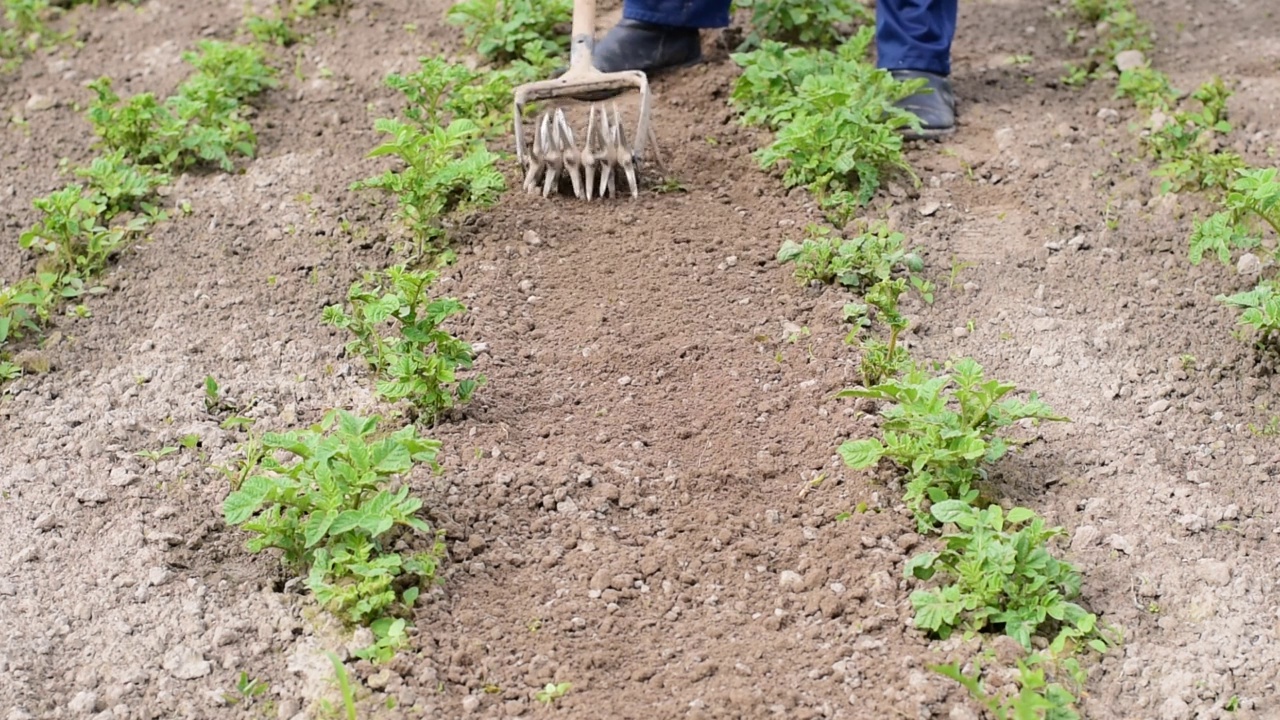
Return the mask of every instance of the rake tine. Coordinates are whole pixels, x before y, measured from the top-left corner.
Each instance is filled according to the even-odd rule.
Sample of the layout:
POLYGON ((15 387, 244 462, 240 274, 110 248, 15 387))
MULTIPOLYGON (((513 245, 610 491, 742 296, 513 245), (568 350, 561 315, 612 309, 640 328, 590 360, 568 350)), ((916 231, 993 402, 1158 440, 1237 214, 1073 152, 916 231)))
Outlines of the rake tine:
POLYGON ((576 198, 582 199, 583 195, 579 172, 581 165, 580 156, 573 133, 562 109, 556 109, 556 124, 561 136, 562 146, 562 160, 565 170, 570 178, 576 198))
MULTIPOLYGON (((546 162, 547 168, 543 186, 543 198, 549 197, 551 192, 558 184, 563 163, 563 137, 556 129, 549 130, 548 135, 550 146, 546 154, 546 162)), ((550 114, 547 114, 547 122, 550 123, 550 114)))
POLYGON ((523 186, 527 193, 531 194, 535 193, 538 183, 538 176, 545 170, 545 155, 548 142, 549 117, 544 113, 535 127, 533 147, 531 152, 523 186))
POLYGON ((589 109, 589 118, 585 142, 581 156, 583 168, 585 199, 590 201, 594 190, 595 166, 597 159, 593 146, 596 132, 595 120, 596 116, 596 105, 592 104, 589 109))
POLYGON ((614 129, 618 159, 618 163, 627 176, 633 198, 638 198, 638 189, 635 169, 634 154, 628 143, 616 102, 613 107, 614 111, 615 125, 614 129))

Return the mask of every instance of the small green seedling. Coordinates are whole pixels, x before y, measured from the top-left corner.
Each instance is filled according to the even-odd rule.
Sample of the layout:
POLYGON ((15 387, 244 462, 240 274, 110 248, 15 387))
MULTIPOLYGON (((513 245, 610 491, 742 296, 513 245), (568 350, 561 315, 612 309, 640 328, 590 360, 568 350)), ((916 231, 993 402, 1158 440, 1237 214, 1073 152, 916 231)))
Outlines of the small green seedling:
POLYGON ((535 693, 535 697, 537 701, 549 706, 557 700, 567 694, 571 688, 571 683, 547 683, 544 688, 535 693))
POLYGON ((153 464, 157 464, 159 460, 169 455, 178 451, 178 447, 169 446, 156 450, 149 449, 136 452, 134 456, 150 460, 153 464))

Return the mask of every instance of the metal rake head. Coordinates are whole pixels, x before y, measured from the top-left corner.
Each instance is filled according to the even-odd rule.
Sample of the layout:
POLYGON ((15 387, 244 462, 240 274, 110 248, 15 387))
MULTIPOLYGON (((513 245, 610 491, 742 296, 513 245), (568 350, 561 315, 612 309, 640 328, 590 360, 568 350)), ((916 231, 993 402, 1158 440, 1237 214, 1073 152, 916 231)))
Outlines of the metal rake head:
POLYGON ((583 144, 580 150, 562 107, 543 113, 536 124, 532 149, 524 160, 525 172, 524 189, 533 194, 540 189, 545 198, 558 189, 562 178, 568 178, 576 198, 589 200, 593 197, 617 196, 617 176, 625 175, 632 197, 638 197, 637 162, 636 149, 629 144, 618 107, 614 104, 612 118, 604 108, 594 104, 589 107, 588 124, 583 144))
POLYGON ((524 188, 532 194, 541 188, 544 198, 559 187, 562 178, 568 178, 576 197, 588 200, 608 194, 617 195, 616 174, 625 175, 633 198, 638 197, 637 172, 644 156, 645 144, 650 135, 648 78, 641 72, 602 73, 590 69, 579 72, 572 71, 560 78, 523 85, 515 90, 515 127, 517 156, 525 172, 524 188), (523 122, 525 106, 532 102, 561 99, 589 99, 613 95, 632 89, 639 91, 640 101, 634 145, 630 143, 616 102, 612 106, 612 115, 597 103, 590 104, 584 143, 580 148, 562 107, 541 113, 535 125, 531 147, 527 147, 523 122))

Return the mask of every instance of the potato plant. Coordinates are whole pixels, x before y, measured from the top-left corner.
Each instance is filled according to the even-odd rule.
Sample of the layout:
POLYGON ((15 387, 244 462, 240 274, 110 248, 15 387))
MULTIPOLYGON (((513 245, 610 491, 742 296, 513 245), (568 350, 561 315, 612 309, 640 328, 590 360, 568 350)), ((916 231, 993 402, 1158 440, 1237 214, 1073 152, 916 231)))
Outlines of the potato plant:
POLYGON ((901 128, 919 126, 918 118, 893 104, 923 88, 922 79, 899 83, 885 70, 876 68, 865 60, 874 37, 874 28, 866 27, 836 51, 802 49, 767 40, 756 51, 733 54, 733 58, 743 69, 732 90, 731 102, 741 114, 741 123, 766 127, 776 132, 773 142, 755 153, 762 169, 781 168, 786 187, 806 186, 820 201, 834 225, 844 227, 859 208, 867 204, 889 174, 896 173, 918 181, 902 154, 901 128))
POLYGON ((818 0, 735 0, 732 7, 736 10, 744 10, 750 13, 750 31, 738 51, 745 51, 759 46, 764 39, 809 46, 832 47, 846 40, 840 30, 841 26, 850 24, 869 25, 874 23, 874 13, 864 4, 856 0, 835 0, 829 3, 818 0))
POLYGON ((347 344, 348 353, 363 357, 375 375, 377 394, 388 401, 408 400, 426 422, 433 422, 447 410, 469 401, 477 387, 484 382, 484 376, 462 379, 456 373, 471 367, 473 356, 471 346, 440 327, 449 318, 464 313, 466 308, 454 298, 431 299, 429 290, 438 275, 431 271, 413 271, 402 265, 396 265, 379 274, 370 273, 352 285, 348 295, 349 309, 335 304, 324 309, 323 319, 326 324, 349 331, 356 337, 347 344), (395 334, 387 333, 386 323, 394 325, 395 334))
POLYGON ((246 479, 223 502, 224 521, 251 534, 246 549, 254 553, 277 548, 287 566, 306 575, 306 584, 320 604, 348 623, 374 626, 377 643, 364 651, 369 658, 383 658, 403 641, 404 620, 393 619, 393 614, 413 608, 423 588, 437 581, 436 570, 444 555, 443 537, 418 515, 423 501, 410 495, 406 475, 419 466, 435 471, 440 442, 419 436, 412 424, 389 433, 379 432, 379 416, 363 417, 339 409, 327 413, 321 422, 305 430, 263 434, 259 451, 248 454, 235 475, 246 479), (389 550, 397 539, 418 545, 419 549, 408 556, 389 550))
POLYGON ((445 20, 463 30, 467 46, 485 59, 498 63, 560 55, 567 50, 567 34, 556 30, 557 26, 571 22, 572 3, 568 0, 459 0, 447 11, 445 20))

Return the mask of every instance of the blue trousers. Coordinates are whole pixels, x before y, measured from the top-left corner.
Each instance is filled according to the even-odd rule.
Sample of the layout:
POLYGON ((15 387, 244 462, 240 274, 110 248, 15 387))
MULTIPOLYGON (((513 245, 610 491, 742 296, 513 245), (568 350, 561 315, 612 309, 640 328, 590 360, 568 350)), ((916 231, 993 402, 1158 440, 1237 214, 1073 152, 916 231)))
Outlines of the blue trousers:
MULTIPOLYGON (((957 22, 958 0, 878 0, 876 5, 877 43, 877 66, 886 69, 908 69, 950 75, 951 45, 957 22)), ((719 28, 728 26, 731 0, 624 0, 624 18, 661 25, 703 28, 719 28)))

